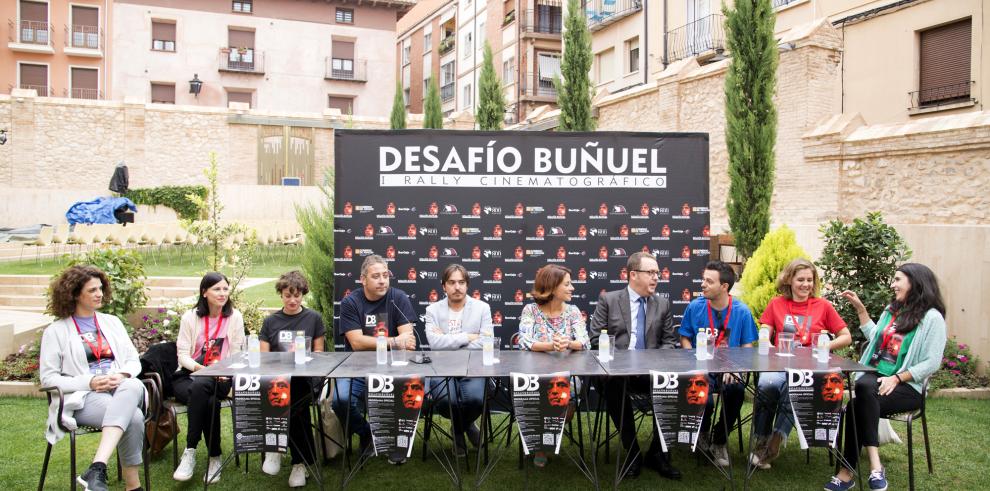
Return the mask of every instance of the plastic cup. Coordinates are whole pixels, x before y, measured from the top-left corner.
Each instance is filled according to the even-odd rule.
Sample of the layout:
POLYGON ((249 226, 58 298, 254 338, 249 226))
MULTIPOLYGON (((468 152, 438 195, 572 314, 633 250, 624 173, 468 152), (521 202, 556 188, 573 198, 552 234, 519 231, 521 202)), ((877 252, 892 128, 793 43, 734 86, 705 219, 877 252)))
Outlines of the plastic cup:
POLYGON ((408 351, 403 343, 396 343, 396 345, 392 347, 391 351, 392 359, 392 366, 406 366, 408 363, 408 351))
POLYGON ((493 349, 492 347, 493 355, 493 363, 499 363, 500 361, 501 337, 493 337, 493 349))
POLYGON ((778 334, 777 341, 777 354, 780 356, 793 356, 793 345, 795 337, 794 333, 788 332, 782 332, 778 334))

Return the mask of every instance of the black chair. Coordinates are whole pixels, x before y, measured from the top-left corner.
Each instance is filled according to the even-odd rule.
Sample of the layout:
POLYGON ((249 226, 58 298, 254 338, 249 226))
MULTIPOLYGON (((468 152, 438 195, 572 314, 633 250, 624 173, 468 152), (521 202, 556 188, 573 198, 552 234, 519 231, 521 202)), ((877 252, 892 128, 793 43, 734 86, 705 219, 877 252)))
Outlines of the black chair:
POLYGON ((909 466, 909 489, 912 491, 915 489, 914 477, 913 448, 913 434, 912 430, 913 422, 916 418, 921 418, 924 439, 925 451, 929 475, 933 473, 933 466, 930 448, 925 407, 926 403, 928 388, 928 378, 922 384, 922 399, 920 408, 911 412, 889 415, 888 420, 906 423, 907 431, 908 462, 909 466))
MULTIPOLYGON (((76 459, 76 436, 103 432, 101 427, 80 426, 73 430, 63 424, 64 394, 58 387, 44 387, 39 390, 46 393, 49 408, 54 399, 58 401, 57 422, 61 430, 68 434, 70 442, 70 489, 76 489, 77 464, 76 459)), ((160 400, 158 389, 154 382, 149 379, 141 379, 147 392, 148 405, 144 409, 145 416, 144 421, 145 425, 161 410, 156 405, 156 401, 160 400)), ((147 440, 145 439, 142 451, 144 470, 144 490, 151 491, 148 451, 149 447, 147 440)), ((54 444, 47 443, 44 461, 39 481, 38 490, 43 490, 52 451, 54 444)), ((117 454, 117 462, 118 480, 122 478, 120 459, 117 454)), ((143 427, 141 433, 145 433, 143 427)))

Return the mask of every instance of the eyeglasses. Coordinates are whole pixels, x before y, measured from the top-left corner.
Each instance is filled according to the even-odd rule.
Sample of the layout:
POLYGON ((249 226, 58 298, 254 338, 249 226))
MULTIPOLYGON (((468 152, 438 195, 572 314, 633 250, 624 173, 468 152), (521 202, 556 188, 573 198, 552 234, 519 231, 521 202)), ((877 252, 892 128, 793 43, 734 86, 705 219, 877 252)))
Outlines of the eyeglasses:
POLYGON ((658 270, 642 270, 634 269, 631 271, 633 271, 646 274, 650 276, 657 277, 659 277, 660 273, 658 270))

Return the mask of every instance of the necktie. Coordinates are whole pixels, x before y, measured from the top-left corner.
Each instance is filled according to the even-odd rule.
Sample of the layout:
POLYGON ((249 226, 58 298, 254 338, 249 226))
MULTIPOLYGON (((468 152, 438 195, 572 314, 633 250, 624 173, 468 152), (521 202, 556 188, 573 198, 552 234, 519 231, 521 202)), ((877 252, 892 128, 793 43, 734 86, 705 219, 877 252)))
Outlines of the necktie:
POLYGON ((638 300, 639 304, 637 316, 637 338, 636 340, 635 349, 640 350, 646 348, 645 338, 646 306, 646 298, 641 296, 638 300))

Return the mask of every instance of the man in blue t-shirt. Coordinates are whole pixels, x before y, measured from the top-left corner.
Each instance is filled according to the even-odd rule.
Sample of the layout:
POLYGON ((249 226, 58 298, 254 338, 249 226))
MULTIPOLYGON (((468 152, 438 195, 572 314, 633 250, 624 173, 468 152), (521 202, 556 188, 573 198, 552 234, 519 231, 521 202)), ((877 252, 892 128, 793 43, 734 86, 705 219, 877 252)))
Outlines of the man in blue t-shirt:
MULTIPOLYGON (((696 336, 700 329, 705 329, 709 339, 716 347, 751 347, 759 336, 751 313, 746 305, 729 294, 736 278, 734 270, 727 264, 720 261, 712 261, 705 265, 702 280, 702 296, 691 302, 685 311, 679 331, 682 349, 694 349, 696 336)), ((723 467, 729 467, 726 427, 732 428, 738 419, 744 399, 745 384, 737 374, 726 373, 709 375, 709 382, 713 390, 721 391, 724 403, 724 420, 717 422, 713 432, 711 451, 716 464, 723 467)), ((709 398, 702 425, 703 434, 707 432, 714 399, 709 398)))
MULTIPOLYGON (((375 351, 378 335, 384 335, 390 347, 404 346, 408 350, 416 349, 416 341, 413 331, 413 320, 417 316, 406 292, 389 286, 390 275, 386 261, 380 255, 368 255, 362 264, 360 276, 363 287, 353 292, 341 301, 340 308, 339 331, 343 336, 346 351, 375 351)), ((366 381, 362 378, 337 379, 332 405, 335 412, 343 420, 350 411, 350 428, 360 436, 362 453, 371 450, 371 439, 370 426, 364 417, 365 409, 366 381), (346 403, 350 392, 350 404, 346 403)), ((391 455, 389 460, 399 464, 405 459, 396 456, 395 461, 391 455)))

